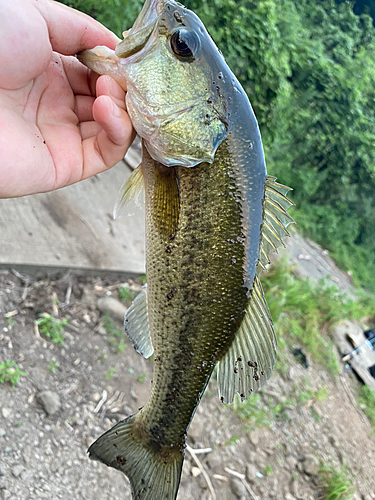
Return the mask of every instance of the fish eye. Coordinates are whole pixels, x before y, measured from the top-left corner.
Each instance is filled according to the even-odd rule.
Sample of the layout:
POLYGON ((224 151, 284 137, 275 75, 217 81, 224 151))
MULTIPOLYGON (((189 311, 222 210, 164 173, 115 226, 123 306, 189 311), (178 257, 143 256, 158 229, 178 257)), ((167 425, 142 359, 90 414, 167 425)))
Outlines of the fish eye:
POLYGON ((172 34, 171 39, 171 47, 174 53, 179 56, 185 58, 193 57, 196 53, 199 46, 199 40, 195 33, 186 29, 178 29, 172 34))

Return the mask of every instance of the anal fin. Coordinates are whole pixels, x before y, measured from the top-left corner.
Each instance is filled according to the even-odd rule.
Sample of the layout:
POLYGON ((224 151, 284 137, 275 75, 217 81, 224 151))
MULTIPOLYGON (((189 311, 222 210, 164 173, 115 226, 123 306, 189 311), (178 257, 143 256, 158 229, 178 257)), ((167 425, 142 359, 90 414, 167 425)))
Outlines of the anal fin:
POLYGON ((263 293, 260 281, 256 274, 253 288, 250 293, 250 297, 243 321, 228 351, 220 361, 218 367, 218 383, 219 397, 223 403, 231 403, 237 391, 243 400, 252 392, 260 388, 270 376, 276 360, 276 338, 274 333, 272 321, 263 293))

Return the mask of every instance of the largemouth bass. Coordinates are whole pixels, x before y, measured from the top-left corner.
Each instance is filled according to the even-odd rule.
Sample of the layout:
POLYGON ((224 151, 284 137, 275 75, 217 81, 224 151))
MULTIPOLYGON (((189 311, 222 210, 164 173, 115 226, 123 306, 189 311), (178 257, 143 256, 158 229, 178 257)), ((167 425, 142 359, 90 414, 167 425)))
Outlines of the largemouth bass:
POLYGON ((134 171, 123 191, 125 201, 143 184, 145 191, 146 213, 146 266, 148 286, 135 300, 125 316, 125 328, 135 348, 147 358, 154 353, 153 384, 148 402, 138 413, 119 423, 99 438, 89 449, 90 457, 122 471, 129 477, 134 500, 173 500, 177 496, 189 425, 216 364, 219 396, 223 403, 232 402, 236 391, 242 399, 261 386, 270 376, 276 359, 276 342, 271 319, 258 276, 269 262, 268 254, 281 245, 291 219, 287 212, 291 203, 286 197, 289 188, 276 183, 274 178, 267 177, 259 129, 248 98, 198 17, 174 0, 146 0, 140 15, 114 52, 102 46, 79 54, 79 59, 97 73, 110 75, 127 88, 127 109, 138 134, 143 137, 143 154, 141 166, 134 171))

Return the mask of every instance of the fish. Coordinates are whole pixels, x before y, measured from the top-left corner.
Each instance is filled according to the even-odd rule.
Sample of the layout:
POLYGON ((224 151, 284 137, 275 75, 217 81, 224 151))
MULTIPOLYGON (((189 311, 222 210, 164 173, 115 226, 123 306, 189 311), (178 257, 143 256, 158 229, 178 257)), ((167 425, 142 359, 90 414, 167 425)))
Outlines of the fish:
POLYGON ((275 178, 267 175, 260 131, 249 99, 197 15, 173 0, 146 0, 138 18, 113 52, 104 46, 78 53, 77 58, 96 73, 110 75, 126 89, 126 107, 136 131, 142 138, 142 161, 122 189, 120 207, 144 188, 146 227, 146 265, 147 285, 135 299, 125 315, 125 329, 135 349, 147 359, 153 354, 153 381, 148 401, 137 413, 118 423, 95 441, 88 450, 89 457, 121 471, 130 479, 133 500, 173 500, 177 497, 185 451, 188 428, 216 365, 219 397, 224 404, 231 403, 237 392, 242 400, 261 387, 271 375, 276 360, 276 340, 271 317, 258 275, 269 265, 269 254, 279 248, 288 234, 287 226, 294 221, 287 212, 292 203, 287 197, 290 188, 277 183, 275 178))

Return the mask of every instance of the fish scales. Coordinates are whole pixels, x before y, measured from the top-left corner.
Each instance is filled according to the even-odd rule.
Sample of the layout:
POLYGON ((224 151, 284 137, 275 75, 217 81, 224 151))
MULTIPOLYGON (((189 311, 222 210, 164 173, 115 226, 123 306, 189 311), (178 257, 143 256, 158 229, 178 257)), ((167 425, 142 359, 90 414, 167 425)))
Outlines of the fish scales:
POLYGON ((153 382, 148 402, 138 413, 127 418, 102 435, 89 449, 89 456, 123 472, 130 478, 133 500, 174 500, 177 496, 189 425, 214 368, 218 364, 217 380, 220 399, 224 403, 231 403, 236 393, 243 399, 263 385, 273 370, 276 354, 276 340, 271 319, 258 276, 269 262, 268 255, 282 244, 292 219, 286 212, 292 204, 286 197, 289 189, 267 176, 259 129, 248 98, 197 16, 174 0, 147 0, 132 29, 126 33, 114 52, 102 46, 78 54, 78 58, 91 69, 101 74, 109 74, 127 89, 126 102, 129 114, 138 133, 143 139, 142 162, 124 186, 118 207, 144 187, 146 206, 146 266, 148 286, 135 299, 125 315, 125 329, 135 349, 147 358, 154 354, 153 382))
POLYGON ((248 299, 243 277, 244 245, 237 240, 243 240, 241 200, 232 194, 237 190, 236 180, 225 140, 216 152, 214 170, 209 163, 203 163, 193 169, 176 168, 180 199, 180 210, 177 228, 173 233, 163 227, 155 230, 159 223, 168 219, 168 210, 155 194, 155 177, 170 176, 169 169, 156 163, 150 158, 142 163, 145 181, 146 198, 148 302, 153 305, 148 312, 155 350, 153 384, 149 401, 141 411, 140 416, 152 434, 156 430, 157 440, 165 445, 185 440, 185 433, 201 395, 216 363, 226 351, 241 323, 248 299), (212 191, 212 182, 219 187, 212 191))

